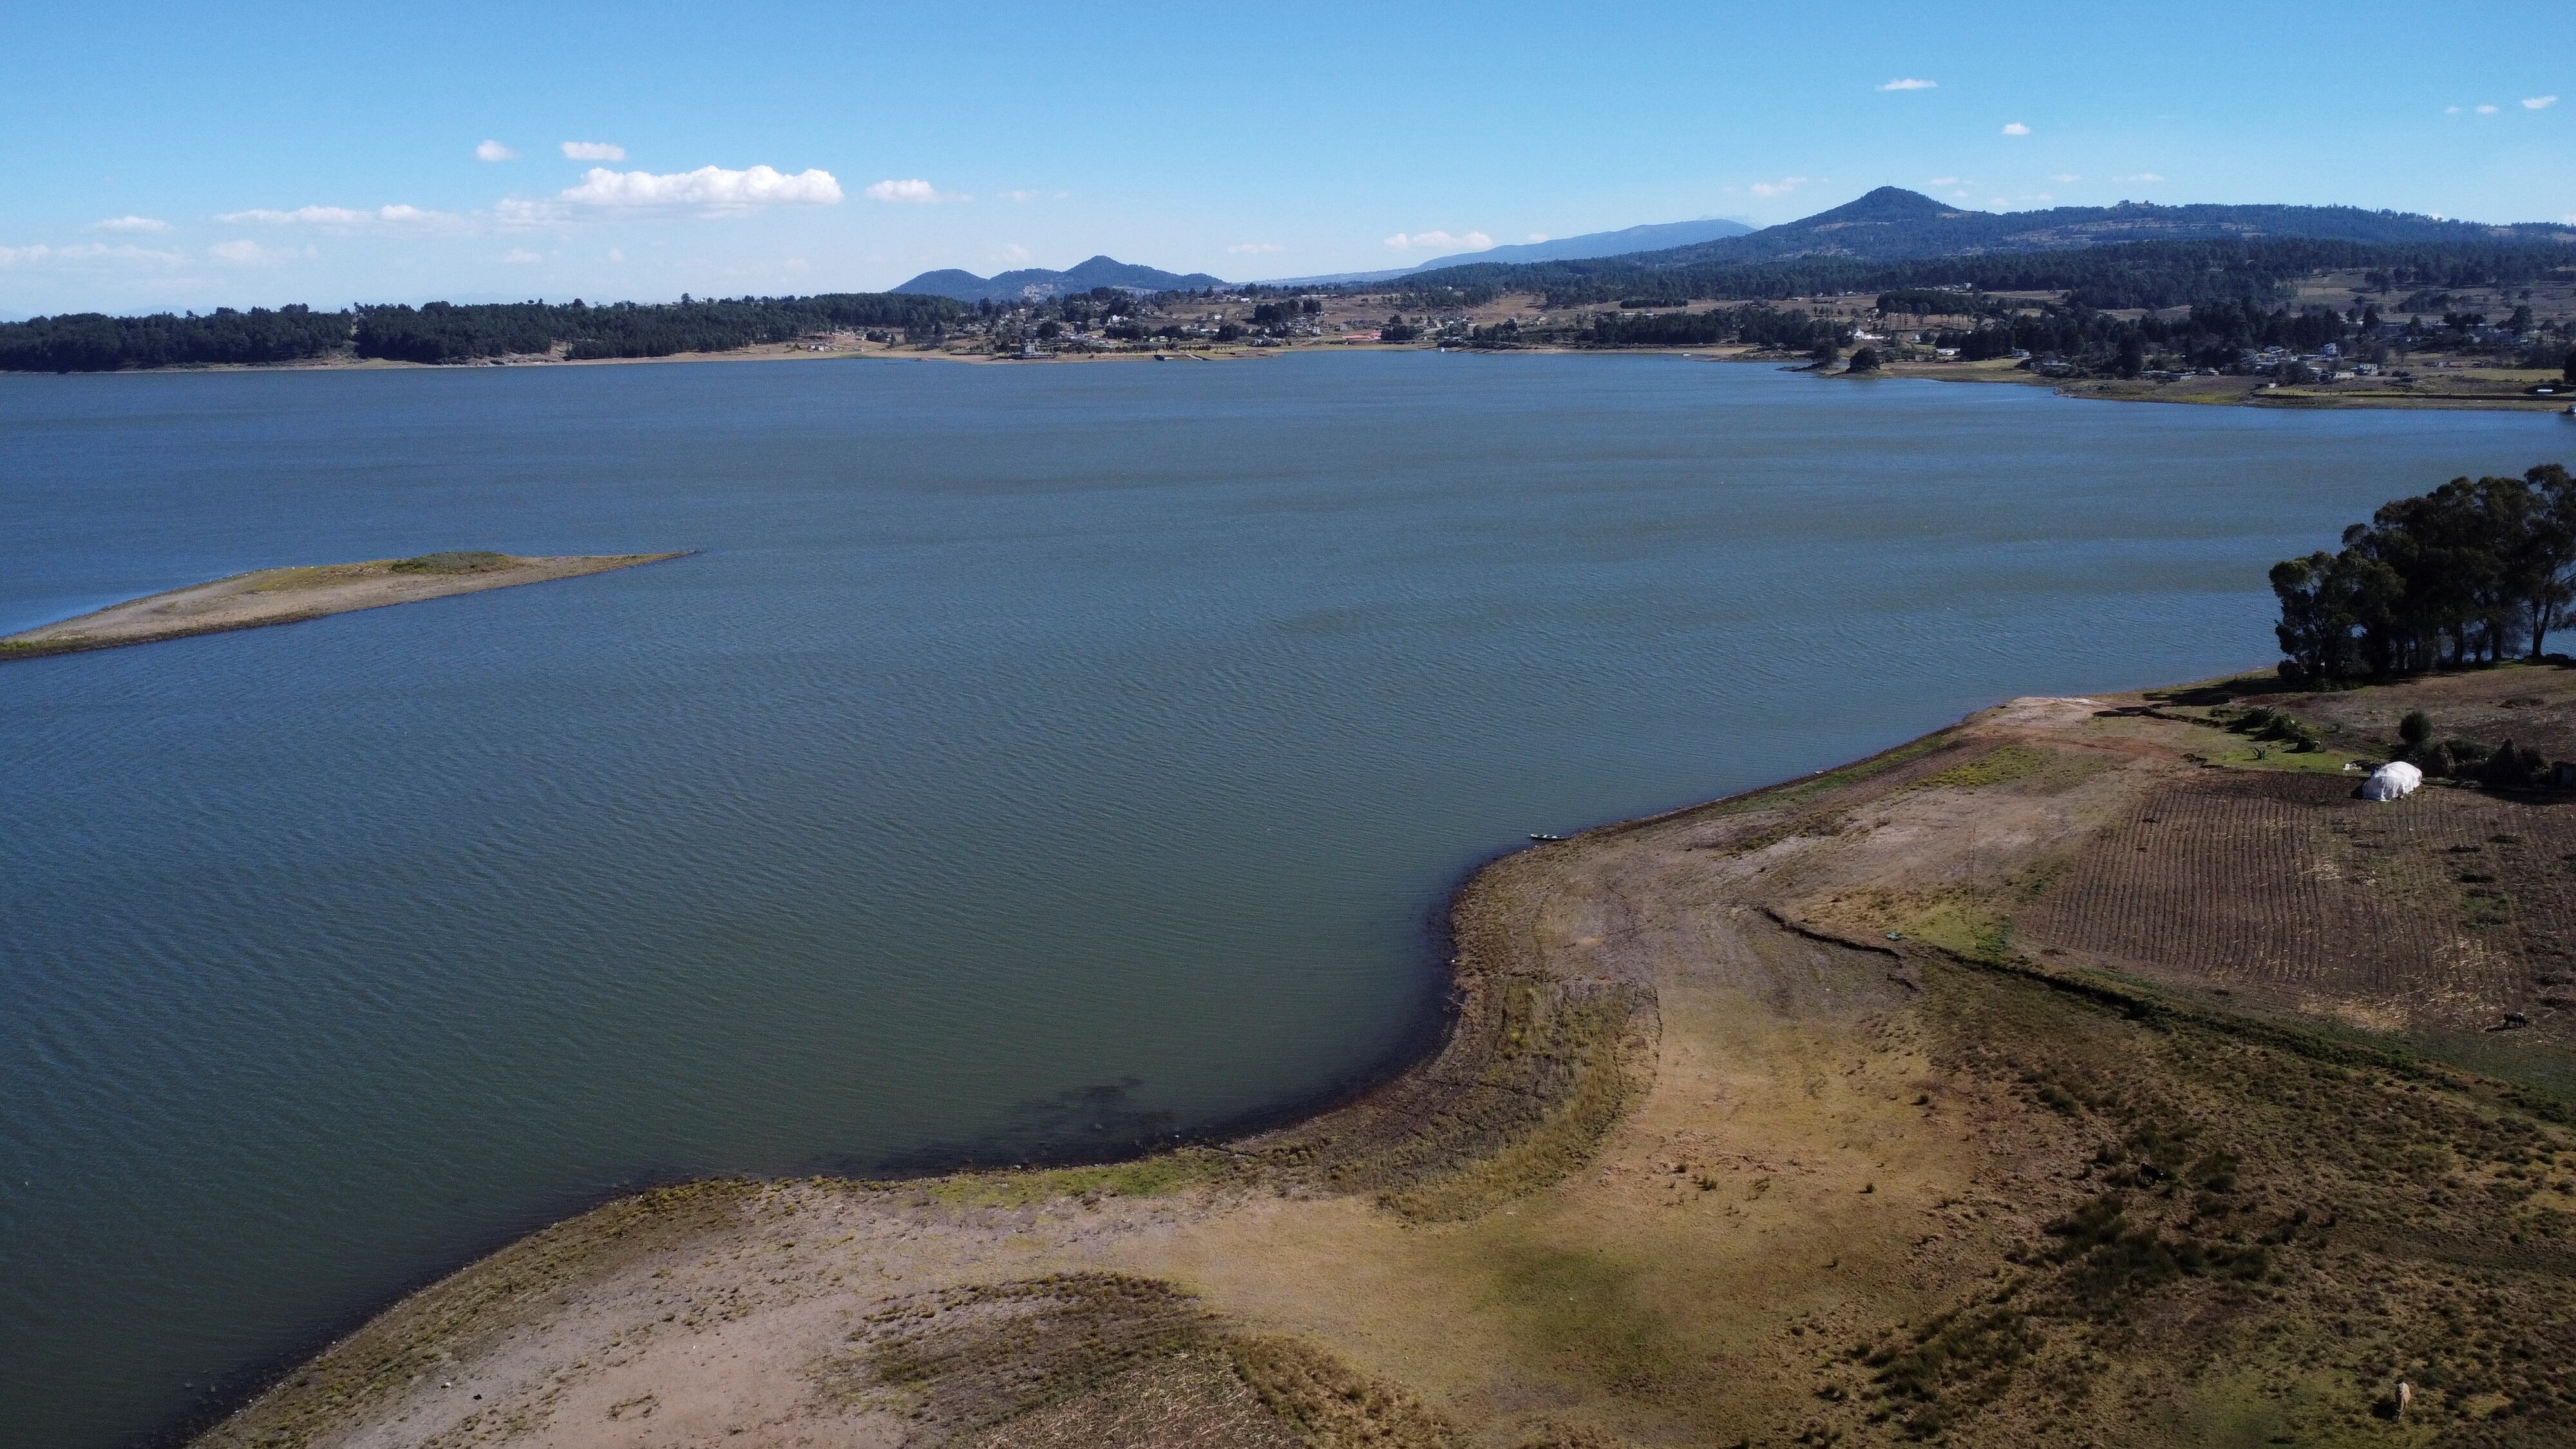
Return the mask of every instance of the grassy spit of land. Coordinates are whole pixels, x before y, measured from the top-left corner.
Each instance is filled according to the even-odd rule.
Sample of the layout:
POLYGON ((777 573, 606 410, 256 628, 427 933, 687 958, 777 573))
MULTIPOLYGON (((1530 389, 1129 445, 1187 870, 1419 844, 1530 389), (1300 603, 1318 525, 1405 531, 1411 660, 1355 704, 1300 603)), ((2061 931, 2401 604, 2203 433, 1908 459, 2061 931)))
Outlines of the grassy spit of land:
POLYGON ((1362 1101, 1281 1131, 1111 1166, 883 1182, 709 1181, 628 1198, 541 1232, 402 1301, 202 1437, 202 1446, 790 1444, 1347 1446, 2567 1444, 2576 1427, 2576 1131, 2570 1125, 2576 804, 2436 784, 2395 805, 2353 800, 2351 771, 2419 704, 2448 732, 2576 740, 2576 670, 2521 666, 2312 698, 2252 680, 2106 699, 2021 699, 1844 770, 1515 853, 1477 875, 1454 903, 1457 1021, 1436 1055, 1362 1101), (2255 702, 2299 716, 2315 749, 2229 727, 2255 702))
POLYGON ((400 559, 263 569, 131 600, 67 620, 0 638, 0 661, 101 649, 202 634, 296 622, 350 611, 608 571, 681 557, 681 553, 586 556, 518 556, 486 551, 451 551, 400 559))

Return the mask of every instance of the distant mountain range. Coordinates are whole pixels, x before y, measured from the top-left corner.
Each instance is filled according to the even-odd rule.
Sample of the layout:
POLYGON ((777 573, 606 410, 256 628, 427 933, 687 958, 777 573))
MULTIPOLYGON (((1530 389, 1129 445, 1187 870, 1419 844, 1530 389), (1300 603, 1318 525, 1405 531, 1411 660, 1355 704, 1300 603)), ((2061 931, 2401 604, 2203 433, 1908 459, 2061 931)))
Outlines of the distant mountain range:
POLYGON ((1098 255, 1063 271, 1033 268, 1010 271, 986 278, 958 269, 943 269, 924 273, 892 289, 895 293, 949 297, 964 302, 1041 300, 1103 286, 1150 292, 1194 290, 1229 287, 1230 283, 1209 274, 1176 274, 1150 267, 1117 261, 1105 255, 1098 255))
MULTIPOLYGON (((1622 263, 1648 268, 1823 256, 1879 261, 2034 252, 2138 241, 2295 238, 2383 244, 2576 241, 2576 228, 2542 223, 2495 225, 2339 206, 2120 203, 2110 207, 2062 207, 2030 212, 1993 213, 1953 207, 1914 191, 1888 186, 1813 216, 1745 234, 1617 256, 1622 263)), ((1490 252, 1445 260, 1445 268, 1472 268, 1504 260, 1498 247, 1490 252)))
MULTIPOLYGON (((1720 218, 1648 225, 1438 257, 1405 268, 1277 279, 1268 285, 1363 285, 1454 271, 1484 280, 1503 279, 1483 269, 1541 267, 1550 275, 1572 261, 1596 264, 1573 270, 1592 275, 1603 264, 1638 270, 1811 258, 1880 262, 2037 253, 2124 242, 2295 239, 2402 245, 2510 242, 2576 242, 2576 227, 2547 223, 2489 224, 2340 206, 2121 203, 2111 207, 2062 207, 2000 214, 1955 207, 1902 187, 1886 186, 1825 212, 1760 230, 1720 218)), ((973 302, 1039 299, 1106 286, 1143 291, 1196 290, 1233 285, 1206 273, 1180 275, 1103 256, 1062 272, 1027 268, 984 278, 956 268, 923 273, 893 291, 973 302)))
POLYGON ((1689 221, 1641 225, 1538 242, 1497 246, 1478 252, 1448 254, 1403 268, 1280 279, 1270 285, 1327 285, 1386 281, 1414 273, 1476 263, 1520 264, 1606 257, 1672 248, 1747 234, 1755 229, 1745 223, 1725 218, 1702 218, 1689 221))
POLYGON ((1500 245, 1479 252, 1455 254, 1429 260, 1407 271, 1421 271, 1471 262, 1527 263, 1595 258, 1674 248, 1750 234, 1755 229, 1743 222, 1722 218, 1704 218, 1690 221, 1644 225, 1524 244, 1500 245))

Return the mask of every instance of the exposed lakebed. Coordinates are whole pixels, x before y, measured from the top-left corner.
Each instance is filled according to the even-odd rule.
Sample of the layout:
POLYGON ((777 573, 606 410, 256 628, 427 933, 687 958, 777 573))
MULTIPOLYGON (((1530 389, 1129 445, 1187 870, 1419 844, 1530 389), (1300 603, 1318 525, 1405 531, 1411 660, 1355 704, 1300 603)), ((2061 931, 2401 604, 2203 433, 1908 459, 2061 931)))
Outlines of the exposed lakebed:
POLYGON ((1670 358, 1472 357, 1410 353, 1207 367, 974 368, 892 363, 9 379, 0 383, 0 633, 196 580, 277 564, 479 547, 531 554, 701 549, 674 565, 10 667, 0 695, 0 1439, 104 1447, 152 1430, 409 1285, 557 1212, 654 1175, 848 1170, 1111 1149, 1313 1099, 1419 1041, 1440 997, 1429 923, 1466 868, 1527 835, 1664 808, 1857 757, 2012 693, 2067 693, 2209 674, 2269 655, 2268 562, 2315 546, 2386 498, 2568 454, 2576 430, 2549 416, 2108 408, 2024 389, 1852 384, 1670 358))

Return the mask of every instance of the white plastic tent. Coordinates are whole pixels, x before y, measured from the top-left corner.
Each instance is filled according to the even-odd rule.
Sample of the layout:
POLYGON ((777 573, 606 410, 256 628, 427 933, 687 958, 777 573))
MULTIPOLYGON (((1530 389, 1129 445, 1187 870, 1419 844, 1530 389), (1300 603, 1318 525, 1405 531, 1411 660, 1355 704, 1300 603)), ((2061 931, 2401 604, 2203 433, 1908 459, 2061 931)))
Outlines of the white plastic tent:
POLYGON ((2381 766, 2370 775, 2361 787, 2360 794, 2363 799, 2383 802, 2400 798, 2415 791, 2422 783, 2422 772, 2414 765, 2403 762, 2393 762, 2381 766))

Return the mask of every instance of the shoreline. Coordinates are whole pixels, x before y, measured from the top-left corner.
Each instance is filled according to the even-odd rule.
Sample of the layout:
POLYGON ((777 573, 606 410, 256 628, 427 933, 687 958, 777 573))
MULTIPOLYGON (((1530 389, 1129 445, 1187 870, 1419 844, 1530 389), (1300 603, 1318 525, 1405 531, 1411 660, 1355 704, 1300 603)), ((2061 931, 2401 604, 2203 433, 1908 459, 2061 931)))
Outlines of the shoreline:
MULTIPOLYGON (((1493 962, 1464 960, 1460 919, 1480 905, 1470 893, 1498 867, 1714 813, 1759 809, 1879 774, 1942 750, 1976 715, 1850 761, 1671 809, 1602 823, 1555 840, 1513 846, 1468 864, 1443 896, 1427 932, 1430 960, 1442 979, 1422 1034, 1355 1085, 1337 1086, 1221 1121, 1171 1141, 1001 1166, 977 1162, 971 1153, 945 1166, 930 1158, 919 1170, 852 1180, 869 1189, 896 1189, 948 1181, 980 1182, 1147 1164, 1197 1152, 1222 1155, 1237 1164, 1268 1157, 1307 1159, 1317 1138, 1329 1145, 1342 1127, 1365 1128, 1362 1114, 1413 1087, 1420 1091, 1449 1085, 1437 1078, 1473 1008, 1492 1008, 1493 962)), ((739 1175, 650 1177, 574 1197, 570 1207, 387 1296, 339 1326, 245 1374, 241 1388, 136 1442, 135 1449, 215 1448, 214 1431, 280 1390, 299 1369, 342 1349, 388 1316, 426 1295, 454 1286, 525 1245, 598 1215, 637 1206, 664 1194, 733 1194, 821 1179, 792 1174, 774 1177, 739 1175)), ((1828 941, 1831 936, 1783 919, 1782 929, 1828 941)), ((1895 955, 1888 947, 1859 942, 1858 950, 1895 955)), ((1297 1175, 1310 1180, 1318 1175, 1306 1161, 1297 1175)), ((1329 1177, 1336 1163, 1328 1156, 1320 1175, 1329 1177)), ((1440 1103, 1402 1103, 1418 1111, 1440 1103)))
MULTIPOLYGON (((912 361, 971 365, 1254 361, 1297 355, 1418 352, 1550 356, 1650 356, 1725 363, 1762 363, 1803 372, 1794 353, 1759 356, 1730 344, 1671 347, 1596 348, 1544 346, 1477 349, 1407 343, 1325 342, 1269 348, 1238 347, 1021 356, 915 350, 893 346, 817 352, 789 344, 765 344, 720 352, 678 353, 655 357, 595 358, 506 357, 459 363, 421 363, 390 359, 329 358, 279 363, 184 364, 77 374, 28 372, 1 376, 138 376, 221 373, 307 373, 435 371, 753 362, 912 361)), ((2576 416, 2576 387, 2546 398, 2503 393, 2401 394, 2373 391, 2338 392, 2325 388, 2208 387, 2210 381, 2233 384, 2247 379, 2185 379, 2163 384, 2089 378, 2057 379, 2005 370, 1964 371, 1975 364, 1899 363, 1871 374, 1817 373, 1817 377, 1860 381, 1907 380, 2042 387, 2069 400, 2245 407, 2291 411, 2508 411, 2576 416)))
MULTIPOLYGON (((2078 1205, 2095 1141, 2082 1069, 2045 1065, 2087 1034, 2130 1032, 2101 1069, 2133 1081, 2152 1042, 2181 1042, 2186 1061, 2259 1057, 2320 1093, 2376 1093, 2416 1114, 2455 1100, 2483 1112, 2533 1113, 2546 1143, 2570 1120, 2560 1100, 2453 1063, 2413 1031, 2347 1030, 2313 1004, 2216 994, 2105 959, 1996 945, 1977 912, 2029 900, 2137 802, 2220 783, 2265 798, 2316 779, 2313 765, 2212 765, 2209 696, 2275 697, 2275 685, 2235 679, 2096 698, 2012 700, 1842 766, 1509 851, 1471 870, 1448 901, 1450 1005, 1435 1041, 1385 1080, 1298 1120, 1080 1167, 984 1169, 894 1180, 709 1178, 627 1193, 531 1232, 413 1291, 194 1422, 201 1446, 339 1444, 518 1424, 549 1445, 629 1443, 582 1414, 670 1411, 655 1427, 704 1435, 743 1398, 793 1418, 921 1414, 918 1399, 806 1362, 824 1307, 871 1322, 968 1322, 1003 1293, 1062 1294, 1103 1274, 1208 1304, 1208 1345, 1259 1386, 1283 1335, 1336 1357, 1306 1379, 1359 1385, 1312 1404, 1313 1383, 1277 1389, 1294 1422, 1313 1425, 1353 1393, 1412 1415, 1529 1418, 1473 1384, 1558 1374, 1561 1329, 1516 1350, 1486 1319, 1528 1236, 1561 1218, 1579 1240, 1684 1232, 1758 1281, 1817 1255, 1765 1299, 1674 1289, 1713 1323, 1771 1322, 1786 1346, 1818 1322, 1816 1294, 1880 1306, 1834 1310, 1814 1368, 1723 1374, 1677 1401, 1623 1376, 1548 1391, 1621 1416, 1645 1410, 1736 1428, 1772 1411, 1808 1415, 1880 1313, 1911 1322, 2010 1265, 2046 1278, 2045 1223, 2078 1205), (726 1370, 703 1383, 669 1379, 676 1361, 731 1342, 726 1370), (1854 1081, 1821 1117, 1799 1102, 1838 1078, 1854 1081), (1370 1302, 1367 1331, 1332 1265, 1370 1302), (1918 1211, 1942 1231, 1904 1246, 1918 1211), (849 1395, 813 1398, 812 1383, 847 1381, 849 1395)), ((2300 1293, 2327 1292, 2329 1254, 2386 1245, 2286 1229, 2300 1293)), ((2433 807, 2486 808, 2468 794, 2437 791, 2433 807)), ((2367 1224, 2367 1191, 2338 1201, 2367 1224)), ((1388 1444, 1457 1443, 1430 1431, 1388 1444)))
MULTIPOLYGON (((1952 724, 1850 762, 1653 814, 1606 822, 1550 842, 1529 842, 1474 859, 1457 874, 1424 927, 1427 958, 1439 980, 1420 1032, 1356 1080, 1230 1117, 1167 1141, 1068 1154, 1005 1166, 980 1162, 971 1151, 943 1165, 935 1157, 893 1176, 851 1179, 868 1188, 895 1189, 926 1183, 987 1180, 1140 1165, 1192 1153, 1218 1154, 1239 1160, 1267 1156, 1306 1157, 1308 1140, 1331 1137, 1343 1117, 1375 1105, 1407 1085, 1431 1086, 1472 1007, 1490 1007, 1490 971, 1462 968, 1459 916, 1470 908, 1470 893, 1491 870, 1539 851, 1615 836, 1726 807, 1757 805, 1771 797, 1902 763, 1947 740, 1960 727, 1952 724)), ((131 1449, 172 1449, 215 1444, 214 1431, 282 1389, 299 1370, 342 1348, 412 1301, 455 1284, 519 1248, 597 1215, 636 1206, 664 1195, 731 1194, 835 1176, 649 1175, 572 1197, 530 1228, 516 1230, 347 1316, 344 1322, 239 1374, 239 1386, 134 1441, 131 1449)))
POLYGON ((494 553, 449 553, 341 564, 272 567, 158 592, 0 637, 0 662, 51 657, 307 621, 343 613, 608 572, 686 557, 688 551, 643 554, 588 556, 516 556, 494 553))

